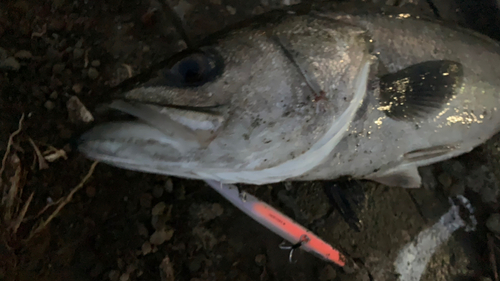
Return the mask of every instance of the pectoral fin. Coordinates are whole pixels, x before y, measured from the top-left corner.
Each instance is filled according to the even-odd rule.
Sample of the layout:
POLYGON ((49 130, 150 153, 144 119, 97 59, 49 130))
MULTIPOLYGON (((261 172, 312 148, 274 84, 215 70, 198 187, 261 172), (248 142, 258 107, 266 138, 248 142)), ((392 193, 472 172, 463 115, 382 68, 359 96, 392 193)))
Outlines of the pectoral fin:
POLYGON ((439 60, 437 61, 428 61, 413 65, 394 73, 384 74, 379 78, 380 96, 380 109, 389 117, 396 120, 401 120, 405 121, 427 117, 432 113, 439 109, 452 98, 460 87, 463 79, 463 68, 460 63, 446 60, 439 60))

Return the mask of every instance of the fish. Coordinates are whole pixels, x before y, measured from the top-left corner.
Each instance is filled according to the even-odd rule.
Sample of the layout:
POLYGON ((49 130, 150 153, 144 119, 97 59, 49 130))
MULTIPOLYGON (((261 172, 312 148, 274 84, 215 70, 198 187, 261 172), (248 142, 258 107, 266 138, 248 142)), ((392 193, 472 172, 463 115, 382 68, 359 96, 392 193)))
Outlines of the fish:
POLYGON ((186 50, 175 55, 156 76, 128 91, 109 103, 109 107, 135 119, 109 121, 95 126, 80 137, 78 148, 86 157, 129 170, 228 184, 262 185, 286 181, 334 180, 345 177, 373 181, 389 186, 411 188, 421 187, 422 181, 417 168, 449 159, 466 153, 485 142, 500 130, 500 47, 498 42, 474 31, 438 20, 401 12, 367 12, 358 7, 360 11, 317 9, 306 14, 283 13, 270 20, 230 30, 213 38, 196 48, 186 50))

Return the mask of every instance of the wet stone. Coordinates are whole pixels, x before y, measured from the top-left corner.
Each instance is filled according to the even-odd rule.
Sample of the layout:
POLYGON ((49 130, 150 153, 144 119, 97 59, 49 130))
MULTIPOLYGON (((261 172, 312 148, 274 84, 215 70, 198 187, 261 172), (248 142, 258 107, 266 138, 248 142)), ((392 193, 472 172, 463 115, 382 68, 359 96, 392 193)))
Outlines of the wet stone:
POLYGON ((75 48, 73 51, 73 58, 76 59, 80 59, 84 54, 84 50, 80 48, 75 48))
POLYGON ((58 95, 57 91, 53 91, 49 97, 49 98, 54 100, 57 99, 58 95))
POLYGON ((118 280, 120 277, 120 272, 117 270, 111 270, 108 275, 109 280, 112 281, 118 281, 118 280))
POLYGON ((14 55, 15 58, 24 59, 31 59, 32 57, 32 56, 31 52, 30 52, 26 50, 21 50, 17 52, 14 55))
POLYGON ((165 183, 164 188, 167 193, 172 193, 173 191, 173 183, 171 179, 172 178, 168 178, 165 183))
POLYGON ((452 179, 450 175, 447 173, 442 173, 438 176, 438 180, 441 185, 446 189, 450 187, 452 183, 452 179))
POLYGON ((486 223, 487 228, 492 232, 496 234, 500 234, 500 213, 496 213, 491 215, 490 216, 487 220, 486 223))
POLYGON ((50 111, 51 110, 55 108, 55 103, 52 101, 49 100, 45 102, 44 105, 45 108, 50 111))
POLYGON ((154 187, 152 192, 154 197, 156 198, 160 198, 163 194, 165 189, 160 186, 156 186, 154 187))
POLYGON ((62 73, 66 66, 64 63, 56 63, 58 64, 54 64, 52 68, 52 73, 54 74, 58 74, 62 73))
POLYGON ((99 74, 99 73, 96 68, 92 67, 91 66, 88 70, 87 74, 88 78, 91 78, 89 79, 94 80, 98 78, 99 74))
POLYGON ((264 254, 260 254, 255 257, 255 263, 259 266, 264 266, 266 263, 266 256, 264 254))
POLYGON ((99 60, 94 60, 91 62, 91 66, 95 67, 99 67, 101 63, 100 62, 99 60))
POLYGON ((158 216, 163 214, 166 208, 166 204, 164 202, 160 202, 153 207, 152 211, 152 215, 154 216, 158 216))
POLYGON ((144 242, 141 248, 143 256, 144 255, 146 255, 152 252, 152 246, 150 242, 148 241, 144 242))
POLYGON ((2 61, 0 61, 0 69, 7 70, 17 71, 19 70, 21 66, 19 62, 13 57, 9 57, 2 61))

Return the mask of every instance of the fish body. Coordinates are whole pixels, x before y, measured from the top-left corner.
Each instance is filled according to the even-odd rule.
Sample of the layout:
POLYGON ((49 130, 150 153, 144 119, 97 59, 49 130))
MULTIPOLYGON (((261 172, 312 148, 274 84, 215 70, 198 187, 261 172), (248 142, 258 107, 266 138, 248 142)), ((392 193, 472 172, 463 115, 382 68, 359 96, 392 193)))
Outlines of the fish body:
POLYGON ((438 162, 468 152, 500 130, 499 98, 500 80, 500 47, 495 41, 469 30, 402 14, 358 14, 320 11, 305 15, 287 15, 270 22, 234 30, 195 51, 180 53, 156 78, 124 94, 123 99, 112 102, 111 107, 136 117, 135 121, 105 123, 97 126, 82 136, 78 149, 90 158, 131 170, 228 183, 264 184, 290 180, 325 180, 348 176, 361 179, 370 179, 392 186, 415 187, 421 185, 417 167, 438 162))

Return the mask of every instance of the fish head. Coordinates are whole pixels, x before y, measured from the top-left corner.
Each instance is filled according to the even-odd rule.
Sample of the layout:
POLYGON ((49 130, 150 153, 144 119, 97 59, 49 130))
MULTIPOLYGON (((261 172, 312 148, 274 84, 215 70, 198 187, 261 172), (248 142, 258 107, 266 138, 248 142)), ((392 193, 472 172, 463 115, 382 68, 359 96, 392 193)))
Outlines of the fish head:
POLYGON ((195 50, 180 53, 153 79, 124 94, 123 98, 111 102, 110 107, 135 117, 133 121, 104 123, 96 126, 81 137, 79 150, 88 157, 131 170, 198 179, 210 179, 228 183, 244 183, 261 184, 279 181, 301 175, 324 161, 346 131, 366 92, 369 64, 369 40, 362 30, 327 19, 316 19, 305 16, 289 16, 276 22, 234 30, 195 50))

